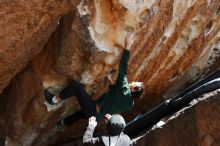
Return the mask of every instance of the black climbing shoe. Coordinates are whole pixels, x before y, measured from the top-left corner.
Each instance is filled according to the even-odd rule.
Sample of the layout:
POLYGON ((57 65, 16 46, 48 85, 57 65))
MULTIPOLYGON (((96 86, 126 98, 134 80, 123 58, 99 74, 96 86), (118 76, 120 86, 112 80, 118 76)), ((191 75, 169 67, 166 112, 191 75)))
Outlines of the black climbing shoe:
POLYGON ((47 90, 45 90, 44 95, 45 95, 45 99, 48 103, 52 105, 56 105, 58 103, 54 103, 52 100, 52 98, 55 96, 52 94, 47 90))

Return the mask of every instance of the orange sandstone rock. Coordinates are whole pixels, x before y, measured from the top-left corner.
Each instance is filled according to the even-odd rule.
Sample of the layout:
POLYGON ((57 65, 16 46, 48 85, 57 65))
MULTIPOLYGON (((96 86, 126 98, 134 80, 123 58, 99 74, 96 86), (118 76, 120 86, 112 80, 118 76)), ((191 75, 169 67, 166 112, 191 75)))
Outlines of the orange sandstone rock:
MULTIPOLYGON (((117 79, 118 65, 124 46, 124 40, 127 34, 132 31, 136 33, 136 39, 131 49, 131 55, 129 63, 128 76, 129 81, 136 80, 144 82, 145 88, 145 95, 143 99, 135 101, 135 107, 125 115, 128 120, 137 114, 147 110, 159 103, 165 98, 171 98, 188 85, 200 78, 210 70, 215 70, 218 66, 220 51, 219 47, 220 43, 220 0, 186 0, 182 1, 174 0, 93 0, 70 1, 64 0, 42 1, 5 1, 0 2, 0 48, 0 91, 4 90, 0 96, 1 103, 0 108, 1 115, 0 122, 1 132, 9 144, 28 146, 35 145, 45 145, 57 143, 62 140, 67 140, 82 135, 87 121, 80 121, 69 129, 62 132, 56 126, 56 122, 79 108, 74 97, 56 107, 52 107, 45 103, 43 92, 45 88, 50 88, 54 93, 58 93, 73 80, 81 81, 90 95, 95 99, 108 90, 109 82, 105 76, 112 71, 113 82, 117 79)), ((201 139, 201 145, 218 145, 218 140, 207 130, 201 139)), ((196 124, 203 124, 197 122, 198 115, 190 114, 185 120, 191 119, 189 123, 194 123, 193 127, 186 129, 190 132, 195 131, 196 124)), ((175 136, 179 133, 173 130, 170 134, 175 136)), ((208 128, 208 124, 204 124, 203 129, 208 128)), ((157 140, 160 145, 164 139, 157 140)), ((211 107, 207 106, 207 111, 211 110, 211 107)), ((206 115, 204 121, 209 121, 206 115)))

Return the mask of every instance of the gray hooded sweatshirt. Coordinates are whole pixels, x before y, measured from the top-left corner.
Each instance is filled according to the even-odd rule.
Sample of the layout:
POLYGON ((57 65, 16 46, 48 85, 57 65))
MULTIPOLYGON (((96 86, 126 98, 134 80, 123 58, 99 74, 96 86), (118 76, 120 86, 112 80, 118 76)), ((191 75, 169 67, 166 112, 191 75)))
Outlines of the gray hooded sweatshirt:
POLYGON ((93 137, 93 135, 95 127, 93 125, 89 125, 87 128, 87 129, 83 137, 83 144, 87 146, 95 146, 93 145, 98 146, 132 146, 136 143, 130 139, 128 135, 124 134, 123 131, 120 135, 112 136, 107 136, 93 137))

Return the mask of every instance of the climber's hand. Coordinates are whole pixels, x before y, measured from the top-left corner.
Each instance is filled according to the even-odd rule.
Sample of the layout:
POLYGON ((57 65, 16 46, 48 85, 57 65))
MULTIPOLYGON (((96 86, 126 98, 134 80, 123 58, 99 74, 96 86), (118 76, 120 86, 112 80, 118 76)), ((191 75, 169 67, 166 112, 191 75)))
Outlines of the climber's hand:
POLYGON ((112 116, 110 114, 106 114, 105 117, 105 123, 109 123, 108 122, 112 116))
POLYGON ((89 118, 89 125, 91 125, 95 127, 97 126, 97 124, 96 117, 93 116, 89 118))
POLYGON ((125 43, 126 49, 130 50, 131 46, 133 43, 135 39, 135 33, 129 33, 126 38, 125 41, 125 43))

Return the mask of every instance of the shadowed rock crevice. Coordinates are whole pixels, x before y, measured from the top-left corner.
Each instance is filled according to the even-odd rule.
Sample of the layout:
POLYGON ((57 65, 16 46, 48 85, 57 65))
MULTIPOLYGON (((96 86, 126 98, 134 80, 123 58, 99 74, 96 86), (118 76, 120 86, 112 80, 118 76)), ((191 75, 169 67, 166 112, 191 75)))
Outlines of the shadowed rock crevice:
MULTIPOLYGON (((209 72, 219 68, 220 29, 219 0, 155 0, 149 1, 135 0, 61 0, 34 0, 30 2, 5 0, 0 3, 0 75, 0 114, 0 136, 5 138, 8 145, 37 146, 55 144, 82 135, 87 124, 87 120, 81 120, 69 128, 57 127, 56 123, 64 117, 79 109, 77 102, 74 97, 56 106, 51 106, 45 103, 44 89, 49 88, 55 93, 59 93, 64 88, 70 84, 72 80, 77 80, 84 84, 88 93, 95 99, 107 91, 110 83, 105 76, 110 73, 115 83, 118 71, 118 64, 125 45, 124 40, 128 33, 133 30, 136 34, 136 39, 130 50, 131 54, 129 63, 128 76, 129 81, 136 80, 144 82, 145 94, 143 98, 135 100, 135 105, 132 110, 123 114, 128 122, 138 114, 143 113, 160 103, 165 99, 172 98, 179 92, 205 75, 209 72)), ((154 145, 178 145, 177 141, 185 146, 190 146, 190 142, 194 145, 212 145, 217 146, 219 142, 218 132, 220 133, 217 125, 218 113, 213 112, 213 120, 204 114, 208 111, 212 112, 212 106, 216 101, 211 101, 210 106, 200 105, 205 109, 193 110, 183 118, 178 120, 183 122, 176 130, 171 127, 178 127, 178 121, 165 129, 164 138, 157 132, 151 134, 142 145, 147 145, 148 141, 154 145), (191 139, 186 133, 193 133, 196 139, 191 139), (199 115, 204 116, 203 121, 210 123, 201 122, 199 115), (184 126, 186 130, 182 133, 177 130, 184 130, 184 126), (216 130, 210 132, 214 126, 216 130), (188 121, 192 126, 187 125, 188 121), (183 138, 175 138, 178 136, 183 138), (174 142, 170 141, 174 138, 174 142)), ((96 130, 102 132, 105 127, 101 124, 96 130)))

